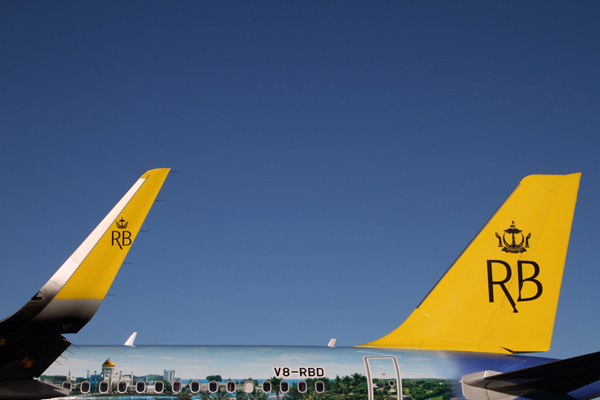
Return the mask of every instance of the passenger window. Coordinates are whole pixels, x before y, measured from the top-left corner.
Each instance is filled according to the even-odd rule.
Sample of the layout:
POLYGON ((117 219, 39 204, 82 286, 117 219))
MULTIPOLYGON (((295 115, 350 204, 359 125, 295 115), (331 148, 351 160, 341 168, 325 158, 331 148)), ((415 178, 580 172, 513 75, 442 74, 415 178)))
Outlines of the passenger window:
POLYGON ((235 392, 236 388, 236 386, 235 382, 232 381, 228 381, 227 384, 226 389, 227 387, 227 392, 231 393, 235 392))
POLYGON ((156 381, 154 387, 154 392, 157 393, 162 393, 164 389, 164 383, 161 381, 156 381))
POLYGON ((212 393, 216 393, 218 390, 218 383, 215 381, 210 381, 209 384, 209 392, 212 393))
POLYGON ((271 382, 269 381, 263 381, 262 385, 262 389, 264 393, 267 393, 271 392, 271 382))
POLYGON ((136 392, 139 394, 144 393, 146 389, 146 383, 143 381, 140 381, 136 382, 136 392))
POLYGON ((252 393, 254 390, 254 385, 253 381, 246 381, 244 384, 244 391, 247 393, 252 393))
POLYGON ((182 383, 179 381, 174 381, 172 385, 172 389, 173 393, 177 393, 181 392, 182 387, 182 383))
POLYGON ((190 391, 193 393, 198 393, 200 390, 200 386, 199 382, 195 381, 192 381, 190 384, 190 391))
POLYGON ((65 381, 62 383, 62 387, 69 390, 70 393, 72 389, 72 385, 70 381, 65 381))
POLYGON ((104 394, 108 393, 109 389, 109 385, 107 381, 101 381, 99 385, 99 392, 103 394, 104 394))
POLYGON ((301 393, 306 393, 307 389, 307 385, 305 381, 299 381, 298 384, 298 391, 301 393))
POLYGON ((81 383, 80 388, 81 393, 86 394, 90 392, 91 386, 89 382, 87 381, 85 381, 81 383))
POLYGON ((117 388, 118 392, 122 394, 126 392, 127 390, 127 383, 124 381, 120 381, 117 386, 117 388))
POLYGON ((288 393, 289 391, 289 383, 286 381, 282 381, 280 384, 280 392, 284 393, 288 393))
POLYGON ((321 381, 317 381, 315 384, 315 389, 317 393, 323 393, 325 389, 325 386, 323 382, 321 381))

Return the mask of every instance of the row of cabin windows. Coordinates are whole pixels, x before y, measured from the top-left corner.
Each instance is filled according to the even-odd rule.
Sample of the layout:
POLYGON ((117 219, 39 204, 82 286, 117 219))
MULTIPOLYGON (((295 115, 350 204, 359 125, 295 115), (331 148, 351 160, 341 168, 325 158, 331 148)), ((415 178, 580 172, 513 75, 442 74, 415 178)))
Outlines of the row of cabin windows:
MULTIPOLYGON (((254 381, 245 381, 243 386, 245 393, 251 393, 254 391, 254 381)), ((208 385, 208 391, 211 393, 217 393, 219 385, 216 381, 210 381, 208 385)), ((270 393, 272 389, 272 385, 270 381, 264 381, 261 385, 262 391, 266 393, 270 393)), ((196 381, 192 381, 190 384, 190 391, 197 394, 200 390, 200 383, 196 381)), ((283 380, 280 384, 280 392, 285 393, 289 392, 290 387, 289 382, 283 380)), ((317 393, 323 393, 325 389, 325 384, 321 381, 317 381, 315 384, 315 389, 317 393)), ((236 384, 232 381, 228 381, 226 384, 226 388, 227 392, 232 393, 236 391, 236 384)), ((307 390, 307 385, 305 381, 298 381, 298 391, 304 394, 307 390)), ((181 391, 181 383, 179 381, 179 390, 176 390, 173 386, 173 391, 176 392, 181 391)))
MULTIPOLYGON (((108 381, 103 381, 99 383, 98 390, 100 393, 105 394, 109 392, 110 387, 108 381)), ((80 389, 81 393, 86 394, 91 391, 91 385, 89 381, 85 381, 80 384, 80 389)), ((124 381, 120 381, 117 385, 117 392, 121 394, 125 393, 128 388, 128 384, 124 381)), ((137 381, 135 387, 137 393, 144 393, 146 390, 146 383, 142 381, 137 381)), ((154 391, 157 393, 162 393, 164 390, 164 383, 160 381, 156 381, 154 387, 154 391)), ((71 382, 66 381, 62 383, 62 387, 67 389, 70 391, 72 390, 72 386, 71 382)), ((176 382, 180 385, 182 383, 176 382)))
MULTIPOLYGON (((98 390, 101 394, 105 394, 109 392, 110 387, 108 381, 103 381, 99 383, 98 390)), ((120 381, 117 385, 117 392, 121 394, 125 393, 129 387, 126 381, 120 381)), ((136 392, 139 394, 146 392, 146 383, 142 381, 138 381, 135 385, 136 392)), ((80 386, 81 393, 86 394, 91 391, 91 384, 87 381, 83 381, 80 386)), ((189 385, 191 393, 198 393, 201 387, 199 381, 192 381, 189 385)), ((246 393, 252 393, 254 390, 254 381, 246 381, 243 386, 246 393)), ((164 390, 164 384, 161 380, 154 383, 154 393, 162 393, 164 390)), ((208 385, 209 392, 214 393, 218 392, 219 384, 215 381, 210 381, 208 385)), ((318 393, 323 393, 325 389, 325 384, 321 381, 315 382, 315 391, 318 393)), ((267 393, 271 392, 272 386, 271 381, 264 381, 262 384, 262 391, 267 393)), ((176 380, 172 385, 172 389, 173 393, 179 393, 182 389, 182 383, 176 380)), ((280 384, 280 392, 287 393, 291 387, 287 381, 282 381, 280 384)), ((226 386, 227 392, 232 393, 236 391, 236 384, 232 381, 227 381, 226 386)), ((304 394, 307 390, 307 385, 305 381, 298 381, 298 391, 304 394)), ((65 381, 62 386, 70 391, 72 390, 72 385, 70 381, 65 381)))

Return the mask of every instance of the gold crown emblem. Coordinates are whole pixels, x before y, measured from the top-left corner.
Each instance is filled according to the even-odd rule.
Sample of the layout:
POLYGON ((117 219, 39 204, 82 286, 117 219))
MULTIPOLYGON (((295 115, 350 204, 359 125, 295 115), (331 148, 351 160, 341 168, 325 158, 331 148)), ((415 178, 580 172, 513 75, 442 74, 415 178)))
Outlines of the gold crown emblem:
POLYGON ((127 228, 128 224, 128 221, 125 221, 122 217, 120 220, 116 221, 115 222, 118 229, 123 229, 127 228))
POLYGON ((498 247, 503 247, 502 250, 504 252, 516 254, 526 252, 526 248, 529 248, 529 240, 531 237, 531 232, 525 237, 520 229, 516 228, 514 221, 512 223, 508 229, 504 230, 505 233, 501 236, 497 233, 495 234, 499 242, 498 247), (516 243, 515 235, 520 236, 520 242, 516 243), (507 233, 512 240, 506 240, 507 233))

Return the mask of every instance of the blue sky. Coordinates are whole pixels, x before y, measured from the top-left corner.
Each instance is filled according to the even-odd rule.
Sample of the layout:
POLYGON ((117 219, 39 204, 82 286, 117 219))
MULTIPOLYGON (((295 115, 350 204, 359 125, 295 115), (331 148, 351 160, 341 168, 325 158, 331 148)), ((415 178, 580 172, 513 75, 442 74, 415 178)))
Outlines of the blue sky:
POLYGON ((334 336, 340 345, 360 344, 383 336, 404 320, 520 180, 533 173, 584 173, 575 216, 552 348, 547 357, 566 357, 600 350, 598 318, 600 267, 596 249, 599 240, 600 168, 598 160, 600 117, 600 5, 595 2, 320 2, 23 2, 0 2, 0 158, 2 267, 0 315, 9 316, 38 290, 145 170, 165 166, 181 172, 169 176, 145 224, 126 261, 96 317, 71 341, 80 344, 119 344, 137 330, 139 344, 279 344, 324 345, 334 336))

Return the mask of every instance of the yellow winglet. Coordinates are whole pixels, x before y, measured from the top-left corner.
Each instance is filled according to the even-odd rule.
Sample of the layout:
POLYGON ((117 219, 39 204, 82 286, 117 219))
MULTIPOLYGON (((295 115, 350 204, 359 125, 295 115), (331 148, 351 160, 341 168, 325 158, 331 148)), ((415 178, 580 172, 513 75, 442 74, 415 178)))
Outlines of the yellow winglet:
POLYGON ((52 385, 41 385, 31 378, 40 376, 47 368, 71 343, 60 334, 78 332, 93 316, 104 298, 157 195, 170 169, 156 169, 147 172, 140 177, 133 186, 36 295, 14 314, 0 322, 0 380, 10 393, 16 393, 13 389, 18 386, 21 397, 48 398, 69 394, 63 389, 52 389, 52 385))
POLYGON ((26 326, 28 330, 35 329, 43 329, 48 333, 75 333, 92 318, 105 296, 137 235, 170 169, 165 168, 151 170, 143 174, 125 195, 36 295, 18 311, 10 317, 0 322, 0 331, 9 332, 26 326))
POLYGON ((143 174, 136 183, 86 240, 68 260, 75 263, 81 262, 77 269, 70 277, 56 296, 57 299, 103 299, 116 275, 139 231, 170 169, 154 169, 143 174))
POLYGON ((359 346, 376 347, 430 349, 501 353, 514 353, 548 351, 550 344, 581 173, 568 175, 534 175, 524 178, 517 187, 462 253, 428 295, 401 326, 384 337, 359 346))

